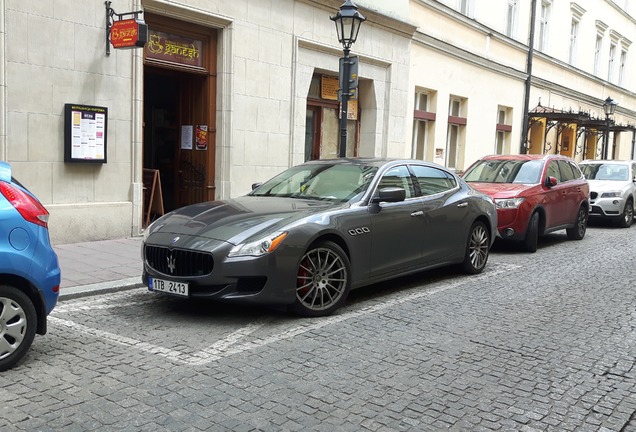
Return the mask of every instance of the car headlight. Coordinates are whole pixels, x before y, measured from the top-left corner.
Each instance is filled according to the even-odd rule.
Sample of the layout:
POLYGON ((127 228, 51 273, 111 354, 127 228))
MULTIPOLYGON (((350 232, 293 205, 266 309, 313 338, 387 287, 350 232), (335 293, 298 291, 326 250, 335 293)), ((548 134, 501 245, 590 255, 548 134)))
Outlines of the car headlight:
POLYGON ((621 197, 621 192, 615 191, 611 192, 603 192, 601 196, 601 198, 617 198, 621 197))
POLYGON ((495 203, 498 209, 515 209, 519 207, 524 200, 525 202, 525 198, 507 198, 505 199, 495 199, 495 203))
POLYGON ((287 232, 276 232, 253 242, 240 244, 233 247, 228 255, 229 257, 248 256, 260 256, 272 252, 278 248, 288 234, 287 232))

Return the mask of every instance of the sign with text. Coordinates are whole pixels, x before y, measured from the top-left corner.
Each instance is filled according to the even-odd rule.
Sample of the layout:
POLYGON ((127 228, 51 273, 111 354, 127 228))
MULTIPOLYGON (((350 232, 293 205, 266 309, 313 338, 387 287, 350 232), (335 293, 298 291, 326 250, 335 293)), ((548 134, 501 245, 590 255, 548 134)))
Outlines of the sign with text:
POLYGON ((202 55, 203 41, 158 31, 149 30, 149 40, 144 49, 146 58, 182 65, 196 67, 203 67, 203 60, 202 55))
POLYGON ((104 107, 91 106, 76 104, 65 104, 64 129, 64 162, 80 162, 103 163, 107 163, 107 131, 108 109, 104 107))
POLYGON ((114 48, 132 48, 143 47, 146 43, 148 39, 148 34, 147 25, 142 21, 135 19, 127 19, 125 20, 114 21, 110 28, 110 42, 114 48))
POLYGON ((338 100, 338 78, 330 76, 322 75, 321 78, 321 98, 331 100, 338 100))

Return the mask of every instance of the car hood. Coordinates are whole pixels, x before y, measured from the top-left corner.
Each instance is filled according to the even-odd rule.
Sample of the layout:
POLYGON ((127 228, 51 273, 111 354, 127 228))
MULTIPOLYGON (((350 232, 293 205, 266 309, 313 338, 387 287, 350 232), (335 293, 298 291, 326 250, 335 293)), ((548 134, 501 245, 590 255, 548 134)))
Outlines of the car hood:
POLYGON ((599 192, 608 191, 618 191, 622 190, 628 186, 632 182, 627 181, 605 180, 588 180, 589 185, 591 191, 601 191, 599 192))
POLYGON ((496 183, 474 182, 470 182, 470 187, 471 186, 479 191, 488 195, 493 198, 512 198, 523 194, 530 189, 538 187, 538 185, 533 185, 513 183, 496 183))
POLYGON ((321 212, 346 206, 348 204, 321 201, 274 197, 260 197, 244 196, 235 199, 216 201, 190 205, 176 210, 166 215, 151 225, 149 236, 162 237, 182 236, 199 237, 226 242, 236 245, 254 236, 280 230, 289 225, 321 212))

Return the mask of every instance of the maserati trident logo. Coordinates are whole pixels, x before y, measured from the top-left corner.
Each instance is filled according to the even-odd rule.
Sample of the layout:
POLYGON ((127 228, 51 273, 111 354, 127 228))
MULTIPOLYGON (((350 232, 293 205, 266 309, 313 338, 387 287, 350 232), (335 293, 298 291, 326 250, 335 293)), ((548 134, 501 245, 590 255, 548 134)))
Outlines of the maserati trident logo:
POLYGON ((167 258, 168 265, 167 265, 169 269, 171 274, 173 274, 175 269, 176 269, 176 262, 175 258, 171 255, 170 254, 167 258))

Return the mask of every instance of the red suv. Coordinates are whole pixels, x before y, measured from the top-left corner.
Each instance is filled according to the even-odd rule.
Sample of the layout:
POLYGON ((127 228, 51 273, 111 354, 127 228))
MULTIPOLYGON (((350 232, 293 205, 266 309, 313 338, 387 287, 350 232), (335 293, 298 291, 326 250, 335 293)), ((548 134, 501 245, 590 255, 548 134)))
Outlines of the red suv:
POLYGON ((496 203, 498 218, 498 233, 500 238, 521 241, 524 251, 535 252, 537 248, 538 236, 566 228, 568 238, 578 240, 583 238, 586 231, 589 206, 589 186, 575 161, 568 157, 560 155, 495 155, 485 157, 477 161, 466 170, 463 177, 472 187, 491 196, 496 203))

